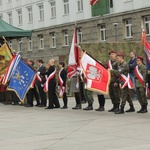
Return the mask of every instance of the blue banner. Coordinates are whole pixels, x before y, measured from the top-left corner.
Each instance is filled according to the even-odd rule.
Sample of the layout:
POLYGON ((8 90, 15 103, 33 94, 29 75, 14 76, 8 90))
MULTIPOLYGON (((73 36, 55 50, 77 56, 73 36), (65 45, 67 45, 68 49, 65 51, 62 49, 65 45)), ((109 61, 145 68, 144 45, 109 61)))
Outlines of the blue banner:
POLYGON ((21 99, 19 100, 24 100, 24 98, 34 78, 36 73, 35 70, 34 70, 22 59, 20 59, 20 60, 16 67, 10 80, 10 82, 8 86, 8 89, 11 90, 15 91, 18 96, 21 99))

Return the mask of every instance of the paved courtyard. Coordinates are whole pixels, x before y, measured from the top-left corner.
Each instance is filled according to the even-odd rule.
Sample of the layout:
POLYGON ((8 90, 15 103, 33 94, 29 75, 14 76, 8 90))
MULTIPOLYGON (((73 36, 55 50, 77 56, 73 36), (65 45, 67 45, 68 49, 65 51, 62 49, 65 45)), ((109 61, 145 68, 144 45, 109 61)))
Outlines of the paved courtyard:
MULTIPOLYGON (((93 149, 100 150, 150 150, 150 106, 148 114, 127 113, 119 115, 115 115, 114 113, 109 113, 108 110, 112 107, 110 99, 106 99, 106 107, 104 112, 97 112, 94 110, 92 111, 74 110, 71 109, 75 104, 74 98, 69 98, 68 110, 55 109, 51 110, 46 110, 43 108, 34 107, 32 108, 27 108, 23 106, 18 106, 6 105, 0 104, 0 150, 95 150, 93 149)), ((134 101, 135 107, 137 111, 140 107, 138 101, 134 101)), ((97 108, 98 106, 97 98, 95 96, 94 108, 97 108)), ((82 106, 86 108, 87 104, 84 104, 82 106)), ((62 101, 60 98, 60 102, 62 105, 62 101)), ((127 103, 126 109, 128 109, 128 105, 127 103)))

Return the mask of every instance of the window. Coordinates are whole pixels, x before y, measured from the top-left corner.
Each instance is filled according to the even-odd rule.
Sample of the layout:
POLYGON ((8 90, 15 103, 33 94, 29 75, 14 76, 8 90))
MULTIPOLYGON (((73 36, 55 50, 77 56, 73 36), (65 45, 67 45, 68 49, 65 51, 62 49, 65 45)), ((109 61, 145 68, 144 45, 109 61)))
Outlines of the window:
POLYGON ((33 22, 33 16, 32 7, 27 8, 28 10, 28 21, 29 23, 33 22))
POLYGON ((110 8, 113 8, 113 0, 108 1, 110 2, 110 8))
POLYGON ((63 0, 64 2, 64 15, 70 14, 69 13, 69 0, 63 0))
POLYGON ((12 48, 12 41, 10 39, 8 43, 10 48, 12 48))
POLYGON ((101 24, 100 27, 100 41, 106 41, 106 29, 105 24, 101 24))
POLYGON ((11 0, 7 0, 7 3, 11 3, 13 1, 11 0))
POLYGON ((64 46, 68 46, 69 45, 68 34, 68 30, 65 30, 64 33, 64 46))
POLYGON ((53 1, 50 3, 51 7, 51 18, 57 17, 56 16, 56 6, 55 1, 53 1))
POLYGON ((44 49, 44 40, 43 35, 39 35, 39 49, 44 49))
POLYGON ((125 37, 127 38, 131 38, 132 36, 132 20, 131 19, 127 19, 126 21, 125 19, 125 37))
POLYGON ((44 20, 44 9, 43 5, 39 5, 39 20, 44 20))
POLYGON ((3 19, 3 14, 0 14, 0 19, 3 19))
POLYGON ((150 35, 150 16, 146 16, 145 18, 144 16, 144 22, 146 31, 146 35, 150 35))
POLYGON ((82 43, 82 28, 78 28, 77 31, 77 41, 78 43, 82 43))
POLYGON ((133 0, 131 0, 124 0, 124 2, 129 2, 133 0))
POLYGON ((0 0, 0 7, 2 4, 2 0, 0 0))
POLYGON ((21 38, 17 41, 19 41, 19 50, 22 51, 22 39, 21 38))
POLYGON ((50 32, 51 44, 51 48, 56 48, 56 36, 55 32, 51 33, 50 32))
POLYGON ((29 51, 32 51, 32 37, 30 37, 29 40, 29 51))
POLYGON ((13 25, 11 24, 13 24, 12 19, 12 13, 10 13, 12 12, 8 13, 8 16, 9 24, 13 25))
POLYGON ((18 10, 17 13, 18 11, 18 24, 21 25, 22 23, 22 10, 18 10))
POLYGON ((78 10, 77 9, 78 12, 83 11, 83 0, 77 0, 77 8, 78 10))

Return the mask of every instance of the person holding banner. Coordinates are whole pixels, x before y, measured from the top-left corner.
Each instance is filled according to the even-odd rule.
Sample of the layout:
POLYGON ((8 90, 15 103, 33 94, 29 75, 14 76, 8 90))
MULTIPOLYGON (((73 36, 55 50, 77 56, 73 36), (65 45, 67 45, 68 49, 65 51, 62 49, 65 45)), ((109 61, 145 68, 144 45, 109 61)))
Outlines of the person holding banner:
MULTIPOLYGON (((119 110, 120 100, 120 95, 119 97, 120 93, 120 90, 118 82, 119 81, 117 77, 114 72, 111 71, 111 78, 109 86, 109 92, 110 98, 112 102, 113 106, 110 110, 107 111, 110 112, 115 112, 119 110)), ((116 60, 116 52, 113 50, 112 49, 109 53, 110 60, 108 61, 107 65, 108 69, 113 70, 117 70, 118 68, 116 60)))
POLYGON ((137 66, 134 68, 135 72, 135 74, 136 88, 138 100, 141 106, 141 108, 138 112, 137 110, 137 113, 146 113, 148 112, 147 107, 148 104, 146 96, 146 89, 145 85, 146 77, 146 68, 143 62, 143 60, 144 60, 142 56, 138 56, 136 62, 137 60, 137 66))
POLYGON ((124 112, 124 108, 127 100, 130 106, 130 109, 125 112, 135 112, 135 111, 132 100, 130 96, 129 88, 134 88, 129 75, 128 73, 129 71, 128 65, 124 60, 124 55, 120 53, 116 55, 116 59, 118 63, 118 70, 111 70, 116 73, 114 74, 119 77, 119 81, 121 90, 121 99, 122 97, 121 105, 121 109, 120 109, 114 113, 117 114, 123 114, 124 112))
POLYGON ((63 99, 64 106, 60 108, 63 109, 67 109, 68 107, 67 106, 68 100, 66 92, 66 87, 67 73, 66 69, 63 67, 65 67, 65 63, 63 62, 59 62, 59 68, 60 70, 58 76, 58 86, 59 94, 63 99))

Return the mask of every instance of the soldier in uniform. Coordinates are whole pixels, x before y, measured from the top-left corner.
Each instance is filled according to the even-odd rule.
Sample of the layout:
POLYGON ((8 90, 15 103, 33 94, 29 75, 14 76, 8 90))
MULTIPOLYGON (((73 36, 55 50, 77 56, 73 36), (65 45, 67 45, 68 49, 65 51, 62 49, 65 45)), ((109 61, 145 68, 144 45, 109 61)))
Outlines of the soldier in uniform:
POLYGON ((146 78, 146 68, 143 62, 143 58, 142 56, 138 56, 137 59, 137 65, 138 65, 135 69, 135 76, 136 74, 135 78, 136 84, 136 88, 139 104, 140 102, 141 108, 138 112, 137 110, 137 113, 144 113, 148 112, 147 109, 148 102, 147 101, 146 94, 145 90, 146 90, 145 84, 146 78))
MULTIPOLYGON (((113 106, 110 110, 107 111, 110 112, 114 112, 119 110, 120 100, 120 95, 119 97, 120 91, 119 85, 118 83, 118 79, 115 74, 115 73, 111 71, 111 78, 109 86, 109 92, 110 98, 112 102, 113 106)), ((113 70, 117 70, 118 68, 116 60, 116 52, 113 50, 112 49, 109 53, 110 59, 107 64, 108 68, 108 69, 113 70)))
POLYGON ((130 106, 130 109, 125 112, 133 112, 135 111, 132 100, 131 99, 129 90, 128 85, 127 85, 123 87, 124 83, 125 83, 122 79, 123 76, 126 77, 125 81, 126 79, 127 81, 127 77, 129 70, 128 65, 124 60, 124 55, 122 54, 117 54, 116 57, 116 59, 118 63, 117 62, 118 66, 118 70, 112 70, 112 72, 114 72, 116 76, 120 77, 119 81, 121 88, 121 96, 122 100, 121 105, 121 109, 118 110, 120 111, 116 111, 115 114, 122 114, 124 113, 124 109, 126 102, 127 100, 130 106))

